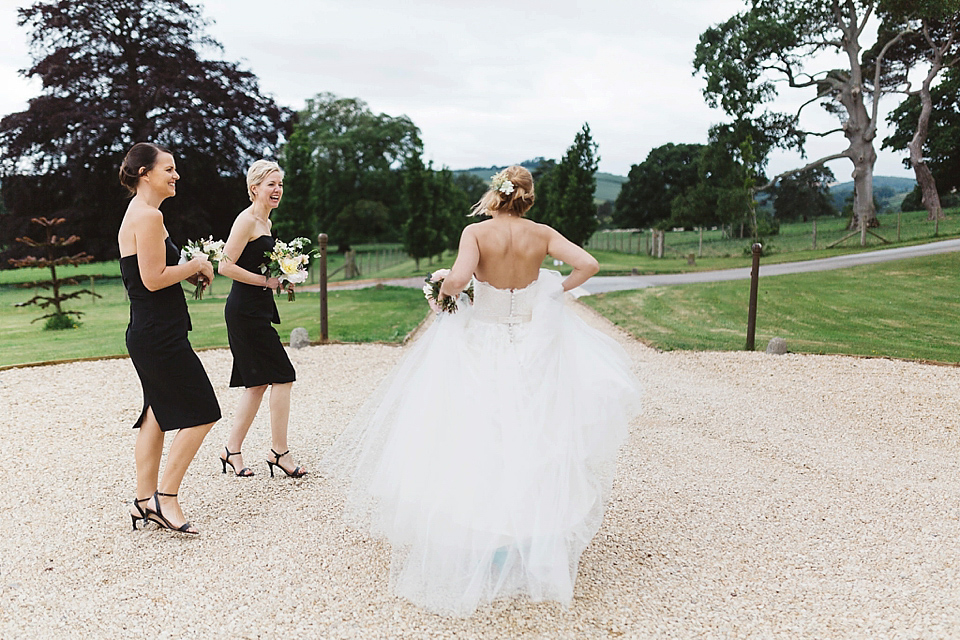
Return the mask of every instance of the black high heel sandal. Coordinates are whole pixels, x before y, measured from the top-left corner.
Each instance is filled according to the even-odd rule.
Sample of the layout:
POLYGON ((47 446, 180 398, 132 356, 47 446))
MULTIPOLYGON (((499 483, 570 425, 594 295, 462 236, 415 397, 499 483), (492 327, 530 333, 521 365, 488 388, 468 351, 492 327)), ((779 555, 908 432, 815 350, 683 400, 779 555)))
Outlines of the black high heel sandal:
POLYGON ((131 513, 132 525, 134 531, 138 530, 137 524, 138 520, 143 520, 144 524, 146 523, 147 519, 146 513, 139 503, 142 502, 148 502, 150 499, 150 497, 143 499, 135 499, 132 504, 136 508, 139 513, 139 517, 131 513))
POLYGON ((191 531, 192 525, 188 521, 179 527, 175 527, 162 513, 159 501, 159 496, 170 497, 177 497, 177 494, 172 494, 162 493, 155 491, 153 498, 157 506, 156 510, 150 508, 149 503, 145 510, 146 519, 154 522, 162 528, 177 532, 193 535, 199 534, 199 531, 191 531))
POLYGON ((280 458, 290 453, 288 450, 281 454, 272 449, 271 452, 275 457, 275 461, 266 460, 269 467, 271 477, 274 477, 273 467, 275 466, 279 468, 289 477, 300 478, 306 475, 307 471, 298 466, 293 471, 289 471, 280 464, 280 458))
POLYGON ((226 466, 229 464, 233 470, 235 475, 239 477, 251 477, 256 474, 248 467, 244 467, 238 471, 236 469, 233 463, 229 461, 229 458, 234 455, 240 455, 242 451, 230 452, 228 448, 225 445, 226 458, 219 458, 222 464, 223 470, 223 474, 226 474, 226 466))

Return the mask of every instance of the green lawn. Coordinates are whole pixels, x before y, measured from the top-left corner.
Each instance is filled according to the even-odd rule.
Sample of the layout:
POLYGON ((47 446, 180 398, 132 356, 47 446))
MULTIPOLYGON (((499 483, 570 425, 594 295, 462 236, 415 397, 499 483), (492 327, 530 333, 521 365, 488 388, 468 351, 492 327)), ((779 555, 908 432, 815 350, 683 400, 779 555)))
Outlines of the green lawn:
MULTIPOLYGON (((881 355, 960 362, 956 339, 959 290, 952 277, 958 266, 956 257, 941 257, 843 271, 762 279, 757 343, 761 348, 772 335, 785 336, 792 351, 881 355)), ((84 288, 94 287, 105 299, 70 301, 67 308, 85 311, 82 329, 51 333, 29 321, 43 313, 35 307, 17 309, 12 305, 33 296, 31 291, 13 288, 12 283, 49 277, 47 270, 0 270, 0 366, 19 363, 124 354, 123 333, 128 314, 116 261, 59 269, 60 276, 78 276, 84 288)), ((747 282, 643 290, 584 299, 591 305, 641 338, 664 349, 742 349, 745 331, 747 282)), ((598 233, 587 246, 600 262, 602 275, 674 273, 749 266, 748 240, 721 239, 718 231, 705 231, 703 256, 689 265, 686 256, 697 251, 697 232, 667 232, 667 257, 659 259, 636 254, 638 235, 626 232, 598 233)), ((425 307, 419 290, 386 287, 378 290, 330 291, 330 339, 343 341, 399 341, 424 318, 425 307)), ((780 236, 771 237, 763 264, 819 258, 930 241, 960 235, 960 209, 949 210, 936 239, 923 211, 903 214, 900 221, 901 243, 885 246, 872 237, 864 250, 855 239, 831 250, 823 248, 828 241, 844 233, 845 220, 837 218, 818 220, 818 250, 812 250, 811 223, 782 224, 780 236)), ((438 268, 452 266, 456 253, 446 251, 441 259, 415 261, 398 254, 396 245, 356 245, 364 278, 421 277, 438 268)), ((230 281, 218 277, 207 300, 189 302, 195 330, 190 338, 195 347, 226 346, 222 307, 230 281)), ((319 306, 317 294, 299 293, 297 302, 278 301, 284 323, 278 329, 285 340, 294 326, 306 326, 312 339, 319 337, 319 306)), ((895 241, 897 214, 884 214, 878 232, 895 241)), ((329 272, 343 264, 342 254, 329 253, 329 272)), ((568 273, 570 268, 547 259, 543 266, 568 273)), ((318 281, 315 269, 308 284, 318 281)), ((331 281, 343 280, 342 270, 331 281)))
MULTIPOLYGON (((852 252, 905 244, 913 244, 960 236, 960 208, 945 209, 945 219, 940 221, 938 234, 934 237, 935 223, 926 220, 926 211, 906 212, 899 215, 900 229, 898 241, 898 213, 878 214, 880 227, 872 230, 891 242, 889 246, 868 233, 866 249, 859 247, 859 235, 852 237, 831 251, 823 252, 827 245, 847 235, 845 216, 817 219, 817 249, 813 250, 813 222, 782 223, 779 234, 764 239, 767 255, 791 254, 782 260, 800 260, 852 252)), ((649 234, 614 230, 597 232, 586 245, 590 251, 613 251, 629 254, 645 254, 649 234)), ((704 230, 703 235, 702 258, 737 259, 746 255, 752 242, 750 238, 724 238, 720 230, 704 230)), ((684 262, 689 254, 701 254, 698 231, 670 231, 665 234, 665 257, 661 259, 645 258, 653 262, 684 262)))
MULTIPOLYGON (((85 312, 80 329, 60 331, 44 331, 42 320, 31 324, 31 320, 43 314, 36 306, 17 308, 12 305, 32 297, 33 291, 6 286, 0 288, 0 366, 44 361, 125 354, 124 334, 129 315, 129 308, 119 279, 97 281, 96 290, 104 298, 94 301, 87 297, 66 302, 66 308, 85 312)), ((419 290, 396 287, 385 287, 360 290, 329 292, 329 339, 337 341, 376 341, 399 342, 425 318, 427 307, 419 290)), ((196 302, 190 298, 191 287, 185 284, 193 327, 190 337, 193 347, 226 347, 227 341, 223 309, 229 284, 225 277, 214 281, 214 294, 196 302)), ((312 340, 320 339, 319 294, 299 292, 295 302, 288 302, 284 295, 276 300, 283 323, 277 327, 283 341, 289 340, 289 331, 298 326, 306 327, 312 340)))
MULTIPOLYGON (((957 363, 960 359, 960 254, 954 253, 841 270, 760 278, 759 284, 756 347, 762 350, 773 336, 784 337, 791 352, 877 355, 957 363)), ((740 350, 745 346, 749 280, 663 287, 585 297, 583 301, 638 338, 661 349, 740 350)))

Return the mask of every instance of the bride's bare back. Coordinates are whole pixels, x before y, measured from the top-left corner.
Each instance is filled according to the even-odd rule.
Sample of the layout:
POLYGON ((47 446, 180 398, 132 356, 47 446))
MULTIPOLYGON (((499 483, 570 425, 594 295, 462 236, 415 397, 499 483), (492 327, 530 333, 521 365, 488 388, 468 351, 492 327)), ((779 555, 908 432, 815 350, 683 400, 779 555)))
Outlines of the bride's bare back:
POLYGON ((463 230, 455 263, 441 286, 440 297, 454 296, 460 293, 473 277, 499 289, 521 289, 536 281, 543 261, 549 255, 573 267, 573 272, 563 281, 563 290, 568 291, 582 284, 599 270, 598 262, 586 251, 568 240, 554 228, 528 220, 522 217, 534 204, 533 177, 527 169, 516 165, 507 168, 491 178, 490 188, 473 208, 473 214, 485 214, 491 216, 490 220, 469 225, 463 230))
POLYGON ((537 279, 543 260, 549 255, 573 267, 573 272, 564 280, 563 287, 566 292, 582 284, 599 270, 599 266, 595 258, 586 251, 568 240, 553 228, 516 216, 494 212, 491 220, 466 226, 462 234, 457 258, 441 289, 441 295, 456 295, 465 288, 473 276, 499 289, 518 289, 526 287, 537 279))
POLYGON ((479 252, 479 257, 474 273, 478 279, 500 289, 519 289, 525 287, 537 279, 541 265, 548 252, 550 228, 525 219, 507 215, 501 215, 472 226, 479 252))

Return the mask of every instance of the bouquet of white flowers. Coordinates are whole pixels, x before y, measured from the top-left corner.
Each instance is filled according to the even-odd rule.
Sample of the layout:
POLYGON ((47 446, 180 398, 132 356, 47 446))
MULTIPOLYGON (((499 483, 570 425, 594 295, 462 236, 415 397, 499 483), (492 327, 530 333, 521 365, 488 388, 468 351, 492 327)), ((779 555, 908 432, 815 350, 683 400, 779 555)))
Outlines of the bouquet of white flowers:
MULTIPOLYGON (((224 257, 223 251, 225 243, 221 240, 214 240, 211 236, 205 240, 187 241, 181 249, 180 264, 185 263, 197 256, 205 256, 215 267, 224 257)), ((203 292, 209 284, 202 275, 198 275, 194 295, 194 299, 198 300, 202 299, 203 292)))
POLYGON ((295 292, 287 285, 304 283, 308 276, 307 266, 311 252, 302 250, 311 243, 307 238, 299 237, 287 243, 277 240, 272 250, 264 253, 268 261, 261 266, 261 272, 270 277, 276 277, 280 282, 277 293, 286 288, 289 302, 295 300, 295 292))
MULTIPOLYGON (((439 293, 445 277, 450 273, 450 269, 440 269, 427 275, 422 289, 429 305, 432 310, 438 313, 440 312, 455 313, 457 310, 457 299, 453 297, 445 297, 442 302, 438 302, 439 293)), ((474 295, 474 290, 473 281, 469 285, 462 293, 466 294, 471 304, 473 303, 474 295)))

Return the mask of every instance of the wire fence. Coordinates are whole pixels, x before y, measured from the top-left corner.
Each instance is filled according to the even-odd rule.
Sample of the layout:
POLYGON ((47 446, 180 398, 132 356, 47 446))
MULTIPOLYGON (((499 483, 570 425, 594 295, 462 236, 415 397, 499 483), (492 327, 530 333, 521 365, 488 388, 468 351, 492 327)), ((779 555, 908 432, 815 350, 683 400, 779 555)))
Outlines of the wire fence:
MULTIPOLYGON (((328 254, 329 281, 335 281, 367 277, 368 276, 411 259, 400 245, 379 248, 375 246, 371 248, 359 247, 353 250, 352 261, 353 266, 349 268, 347 256, 343 253, 333 252, 328 254)), ((316 284, 319 280, 319 265, 317 261, 310 263, 308 284, 316 284)))
MULTIPOLYGON (((851 232, 848 228, 848 219, 832 217, 797 223, 782 224, 778 234, 761 238, 765 253, 789 252, 816 249, 825 249, 842 241, 844 246, 858 246, 860 239, 859 232, 843 241, 851 232)), ((663 243, 662 257, 727 257, 750 254, 750 247, 755 240, 748 235, 741 237, 739 227, 733 230, 714 227, 688 231, 676 230, 663 232, 663 243)), ((926 211, 878 215, 879 227, 869 229, 868 244, 872 246, 888 243, 901 243, 960 235, 960 209, 950 209, 939 222, 926 220, 926 211)), ((655 230, 619 229, 597 231, 585 245, 587 249, 641 255, 657 255, 657 235, 655 230)))

